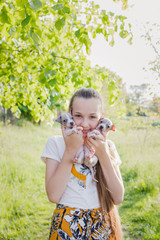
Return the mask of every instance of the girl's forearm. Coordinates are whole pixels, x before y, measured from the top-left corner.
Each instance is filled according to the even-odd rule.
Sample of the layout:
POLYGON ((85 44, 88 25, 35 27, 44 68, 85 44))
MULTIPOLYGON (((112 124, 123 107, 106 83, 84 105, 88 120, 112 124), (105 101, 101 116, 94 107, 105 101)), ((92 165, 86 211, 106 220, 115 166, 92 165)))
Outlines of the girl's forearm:
POLYGON ((122 179, 119 172, 119 175, 118 173, 114 168, 111 162, 111 160, 107 153, 105 152, 99 159, 102 169, 105 178, 107 183, 107 187, 109 190, 111 194, 113 200, 116 205, 121 203, 123 201, 124 193, 124 188, 122 179))
POLYGON ((67 153, 69 152, 65 151, 61 161, 58 165, 55 171, 46 183, 46 190, 48 197, 49 200, 54 203, 58 203, 66 187, 69 177, 71 173, 72 164, 73 164, 72 160, 74 156, 72 153, 67 153))

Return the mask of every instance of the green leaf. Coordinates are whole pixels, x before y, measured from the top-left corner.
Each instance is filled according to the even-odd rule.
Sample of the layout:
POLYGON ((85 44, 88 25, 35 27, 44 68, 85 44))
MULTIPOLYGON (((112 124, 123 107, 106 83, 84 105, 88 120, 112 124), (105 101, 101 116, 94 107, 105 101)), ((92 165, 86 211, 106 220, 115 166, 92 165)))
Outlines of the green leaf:
POLYGON ((13 34, 14 33, 17 31, 12 27, 10 27, 9 31, 8 31, 11 37, 13 34))
MULTIPOLYGON (((28 2, 28 0, 16 0, 16 3, 18 7, 21 7, 27 4, 28 2)), ((13 1, 12 0, 12 2, 13 2, 13 1)))
POLYGON ((52 7, 54 10, 58 10, 63 8, 64 6, 61 4, 57 4, 52 7))
POLYGON ((115 100, 115 98, 114 94, 110 94, 109 99, 109 105, 110 105, 114 104, 115 100))
POLYGON ((62 19, 58 19, 55 23, 55 26, 58 31, 62 29, 61 28, 65 25, 65 18, 60 18, 62 19))
POLYGON ((113 47, 115 43, 114 39, 112 39, 109 44, 112 48, 113 47))
POLYGON ((44 84, 46 82, 46 78, 44 74, 45 73, 41 73, 39 77, 39 82, 40 82, 44 84))
POLYGON ((39 40, 40 39, 38 35, 34 32, 32 32, 31 35, 32 39, 37 43, 39 40))
POLYGON ((132 42, 133 36, 131 36, 128 41, 128 42, 131 46, 132 42))
POLYGON ((24 28, 29 22, 31 18, 32 17, 28 15, 21 23, 22 27, 24 28))
POLYGON ((93 39, 96 38, 96 32, 94 31, 93 30, 92 35, 93 39))
POLYGON ((50 86, 54 86, 57 82, 56 78, 51 79, 49 82, 48 82, 50 86))
POLYGON ((110 24, 108 15, 104 15, 106 16, 103 16, 102 21, 105 25, 107 23, 108 26, 109 22, 110 24))
POLYGON ((43 6, 42 2, 40 0, 36 0, 34 1, 30 1, 29 3, 32 9, 36 11, 37 10, 43 6))
POLYGON ((128 31, 124 30, 125 31, 121 31, 119 34, 121 38, 125 38, 129 35, 128 31))
POLYGON ((114 16, 114 13, 113 12, 109 12, 110 17, 111 16, 114 16))
POLYGON ((127 17, 121 15, 120 14, 119 19, 122 23, 126 18, 127 20, 127 17))
POLYGON ((77 78, 79 74, 76 72, 74 73, 73 73, 72 77, 75 78, 77 78))
POLYGON ((86 16, 87 22, 87 24, 89 24, 92 18, 92 16, 90 14, 86 16))
POLYGON ((36 33, 35 33, 33 28, 31 28, 30 33, 31 38, 33 39, 35 43, 39 43, 38 42, 40 38, 38 34, 36 33))
POLYGON ((63 10, 64 12, 65 13, 70 14, 70 8, 66 7, 65 6, 63 10))
POLYGON ((56 57, 56 54, 53 52, 50 54, 54 57, 56 57))
POLYGON ((96 30, 96 34, 97 33, 99 34, 103 32, 103 29, 100 27, 99 26, 96 30))
POLYGON ((118 29, 117 24, 114 29, 114 30, 116 33, 118 29))
POLYGON ((12 106, 11 109, 11 110, 14 114, 18 109, 18 106, 14 105, 16 106, 12 106))
POLYGON ((42 2, 40 0, 37 0, 33 1, 34 6, 36 10, 37 10, 43 6, 42 2))
POLYGON ((76 31, 75 30, 75 35, 78 39, 80 36, 80 29, 76 31))
POLYGON ((21 100, 23 96, 23 93, 19 93, 18 96, 21 100))
POLYGON ((2 23, 6 23, 10 24, 10 20, 11 22, 9 15, 8 17, 8 12, 5 6, 3 6, 3 7, 0 14, 0 18, 2 23))
POLYGON ((49 73, 51 76, 56 75, 57 71, 56 73, 56 70, 51 70, 53 71, 49 71, 49 73))
POLYGON ((14 81, 15 79, 14 75, 10 75, 9 77, 10 81, 14 81))
POLYGON ((130 23, 128 24, 130 29, 131 29, 132 25, 130 23))

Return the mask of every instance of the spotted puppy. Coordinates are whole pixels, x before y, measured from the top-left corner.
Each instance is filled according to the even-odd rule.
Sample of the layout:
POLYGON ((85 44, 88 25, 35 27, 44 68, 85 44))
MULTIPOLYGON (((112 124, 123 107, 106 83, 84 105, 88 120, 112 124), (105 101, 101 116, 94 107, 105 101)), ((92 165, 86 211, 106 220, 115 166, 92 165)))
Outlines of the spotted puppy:
MULTIPOLYGON (((83 130, 83 128, 81 127, 76 126, 72 116, 70 113, 64 113, 55 120, 56 121, 60 123, 65 127, 65 133, 66 135, 70 135, 74 132, 78 133, 78 132, 83 130)), ((91 151, 84 145, 83 144, 77 152, 73 160, 73 163, 83 164, 85 158, 87 159, 91 159, 91 157, 94 153, 95 151, 93 150, 91 151)))
POLYGON ((101 118, 103 119, 100 119, 99 123, 95 130, 92 131, 87 134, 88 139, 89 138, 91 137, 95 139, 99 139, 104 140, 104 137, 102 133, 104 133, 106 137, 107 134, 110 130, 115 131, 115 125, 113 125, 110 119, 106 118, 101 118))
MULTIPOLYGON (((99 123, 95 130, 92 131, 87 134, 87 137, 90 138, 96 139, 105 140, 105 137, 110 130, 115 131, 115 125, 113 125, 110 119, 106 118, 101 118, 103 119, 100 119, 99 123)), ((84 160, 84 164, 90 168, 92 174, 92 178, 96 181, 97 181, 94 176, 95 176, 96 169, 94 168, 96 164, 98 161, 98 159, 96 155, 95 156, 93 150, 90 155, 86 156, 84 160)))
POLYGON ((66 135, 70 135, 74 132, 78 133, 80 131, 84 129, 82 127, 78 127, 76 126, 72 116, 70 113, 65 113, 61 115, 54 121, 60 122, 59 123, 67 129, 65 129, 65 133, 66 135))

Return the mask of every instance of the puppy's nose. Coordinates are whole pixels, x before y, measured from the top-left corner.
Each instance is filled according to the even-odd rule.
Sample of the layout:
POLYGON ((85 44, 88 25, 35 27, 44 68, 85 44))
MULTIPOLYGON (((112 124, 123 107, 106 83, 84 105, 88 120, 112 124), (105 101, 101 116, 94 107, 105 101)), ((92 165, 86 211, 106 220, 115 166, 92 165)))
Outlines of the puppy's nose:
POLYGON ((103 125, 100 125, 99 129, 100 128, 101 131, 104 127, 103 125))
POLYGON ((74 124, 74 122, 70 122, 70 125, 73 126, 74 124))

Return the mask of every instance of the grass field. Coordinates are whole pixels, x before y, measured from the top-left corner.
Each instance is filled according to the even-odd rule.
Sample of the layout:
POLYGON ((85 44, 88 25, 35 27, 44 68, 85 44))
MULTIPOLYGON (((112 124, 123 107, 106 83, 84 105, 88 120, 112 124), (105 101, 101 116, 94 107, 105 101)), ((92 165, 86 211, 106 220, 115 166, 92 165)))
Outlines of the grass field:
MULTIPOLYGON (((0 126, 0 197, 1 201, 0 208, 0 239, 7 240, 43 240, 48 239, 50 223, 54 207, 54 205, 48 201, 45 191, 44 179, 45 177, 45 166, 40 158, 43 148, 48 138, 55 134, 60 134, 59 130, 45 125, 41 126, 37 126, 27 123, 23 127, 13 126, 0 126)), ((118 131, 110 134, 110 137, 115 143, 122 160, 121 170, 125 186, 125 198, 123 202, 119 207, 121 217, 124 231, 124 236, 125 240, 142 239, 150 240, 155 239, 160 239, 160 147, 160 128, 149 127, 147 128, 131 128, 124 122, 118 125, 118 131)))

